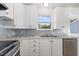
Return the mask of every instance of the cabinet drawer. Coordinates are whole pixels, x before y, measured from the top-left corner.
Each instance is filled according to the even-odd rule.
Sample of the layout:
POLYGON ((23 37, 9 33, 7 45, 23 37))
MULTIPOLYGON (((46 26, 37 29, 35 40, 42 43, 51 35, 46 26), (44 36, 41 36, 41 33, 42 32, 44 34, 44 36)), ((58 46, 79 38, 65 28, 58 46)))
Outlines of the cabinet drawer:
POLYGON ((34 40, 29 40, 31 44, 32 43, 39 43, 39 40, 33 39, 34 40))
POLYGON ((29 56, 39 56, 39 40, 33 39, 34 40, 29 40, 29 56))
POLYGON ((39 40, 31 40, 29 41, 29 45, 31 48, 36 47, 34 48, 39 47, 39 40))
POLYGON ((29 47, 32 48, 39 48, 39 43, 38 45, 36 44, 30 44, 29 47))
POLYGON ((39 48, 31 48, 33 49, 29 49, 29 55, 32 56, 39 56, 39 48))

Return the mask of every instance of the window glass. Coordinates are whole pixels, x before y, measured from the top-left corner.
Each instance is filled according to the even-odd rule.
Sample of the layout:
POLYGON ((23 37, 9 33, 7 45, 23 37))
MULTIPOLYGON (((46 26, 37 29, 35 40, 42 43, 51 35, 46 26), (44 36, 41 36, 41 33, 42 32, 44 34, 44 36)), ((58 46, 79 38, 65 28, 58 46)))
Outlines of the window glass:
POLYGON ((73 33, 78 33, 78 20, 76 19, 72 21, 70 25, 70 32, 73 33))
POLYGON ((38 19, 38 28, 41 29, 51 29, 51 17, 49 16, 39 16, 38 19))
POLYGON ((38 17, 38 22, 51 22, 51 17, 49 16, 42 16, 38 17))

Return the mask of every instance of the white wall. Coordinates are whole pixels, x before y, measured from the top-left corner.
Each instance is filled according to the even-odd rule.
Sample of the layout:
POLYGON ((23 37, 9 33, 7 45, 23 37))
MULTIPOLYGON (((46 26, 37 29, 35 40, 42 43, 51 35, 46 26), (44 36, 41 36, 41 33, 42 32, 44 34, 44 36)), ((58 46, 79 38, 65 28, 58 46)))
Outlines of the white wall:
MULTIPOLYGON (((68 12, 69 12, 69 20, 73 19, 73 18, 79 18, 79 7, 68 7, 68 12)), ((78 36, 79 35, 79 33, 75 33, 75 34, 70 33, 70 30, 69 30, 69 32, 68 31, 69 35, 75 35, 75 36, 78 36)), ((69 26, 70 27, 70 26, 69 26)), ((70 29, 70 28, 69 28, 70 29)))
POLYGON ((54 11, 55 13, 56 26, 58 28, 62 28, 63 25, 64 29, 64 32, 68 34, 70 34, 70 20, 71 20, 73 16, 78 17, 79 17, 79 7, 56 7, 54 11))
POLYGON ((42 7, 38 7, 38 14, 40 15, 47 16, 51 16, 52 9, 47 7, 41 6, 42 7))

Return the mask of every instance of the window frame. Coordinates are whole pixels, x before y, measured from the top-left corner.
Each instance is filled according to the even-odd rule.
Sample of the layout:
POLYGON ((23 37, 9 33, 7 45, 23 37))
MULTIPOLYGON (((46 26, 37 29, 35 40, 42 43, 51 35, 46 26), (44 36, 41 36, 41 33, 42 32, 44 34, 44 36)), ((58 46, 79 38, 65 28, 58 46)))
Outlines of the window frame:
MULTIPOLYGON (((50 17, 50 22, 39 22, 37 17, 37 30, 48 30, 52 30, 52 17, 50 16, 42 16, 43 17, 50 17), (50 29, 49 28, 47 29, 40 29, 39 26, 40 23, 50 23, 51 25, 50 24, 50 29)), ((38 15, 38 17, 39 17, 39 16, 38 15)), ((41 16, 40 16, 40 17, 41 17, 41 16)))

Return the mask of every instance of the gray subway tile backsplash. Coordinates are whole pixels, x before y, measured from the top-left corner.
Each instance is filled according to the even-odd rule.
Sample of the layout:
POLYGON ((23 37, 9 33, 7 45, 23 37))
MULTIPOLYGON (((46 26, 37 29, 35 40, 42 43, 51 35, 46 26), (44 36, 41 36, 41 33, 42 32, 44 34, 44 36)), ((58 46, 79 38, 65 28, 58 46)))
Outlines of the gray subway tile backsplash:
POLYGON ((38 30, 34 30, 26 29, 28 30, 24 29, 16 30, 18 29, 15 30, 15 35, 18 36, 36 36, 46 34, 51 33, 51 31, 38 30))

